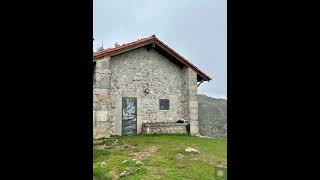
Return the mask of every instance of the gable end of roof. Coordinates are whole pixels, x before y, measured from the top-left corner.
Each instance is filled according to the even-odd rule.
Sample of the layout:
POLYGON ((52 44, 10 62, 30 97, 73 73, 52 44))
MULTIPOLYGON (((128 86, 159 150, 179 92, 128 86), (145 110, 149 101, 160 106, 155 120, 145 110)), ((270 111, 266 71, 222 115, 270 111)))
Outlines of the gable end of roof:
POLYGON ((124 44, 120 46, 112 48, 105 49, 101 51, 93 53, 93 59, 94 61, 98 59, 102 58, 106 56, 110 56, 111 57, 120 54, 151 44, 155 45, 154 49, 155 48, 160 48, 163 52, 172 57, 177 61, 185 66, 190 68, 194 70, 197 74, 197 78, 198 82, 201 81, 208 81, 212 80, 212 78, 203 72, 189 61, 183 57, 171 48, 161 41, 154 35, 152 35, 152 36, 135 41, 130 43, 124 44))

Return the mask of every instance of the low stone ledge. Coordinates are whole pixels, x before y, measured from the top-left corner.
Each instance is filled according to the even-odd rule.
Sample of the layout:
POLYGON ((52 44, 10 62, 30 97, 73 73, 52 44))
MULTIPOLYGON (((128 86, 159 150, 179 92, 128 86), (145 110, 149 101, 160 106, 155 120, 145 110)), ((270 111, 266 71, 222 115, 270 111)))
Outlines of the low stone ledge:
POLYGON ((187 127, 188 123, 184 123, 168 122, 149 122, 147 123, 143 123, 142 126, 142 133, 145 134, 164 134, 162 133, 171 134, 188 134, 187 127))

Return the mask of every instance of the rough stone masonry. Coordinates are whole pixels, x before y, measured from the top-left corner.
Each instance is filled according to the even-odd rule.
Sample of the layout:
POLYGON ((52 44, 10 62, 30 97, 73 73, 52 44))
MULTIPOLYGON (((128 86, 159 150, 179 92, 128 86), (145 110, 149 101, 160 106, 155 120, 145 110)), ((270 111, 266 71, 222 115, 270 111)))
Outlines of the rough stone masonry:
MULTIPOLYGON (((190 135, 199 135, 198 120, 197 81, 197 72, 187 66, 179 66, 155 48, 148 48, 148 46, 141 46, 143 47, 133 48, 117 55, 102 56, 104 57, 94 59, 95 63, 94 69, 93 106, 93 130, 94 138, 110 137, 112 135, 122 135, 123 121, 123 110, 122 97, 132 97, 136 98, 136 134, 142 133, 143 123, 152 123, 161 122, 170 124, 182 119, 186 120, 190 125, 190 135), (169 99, 169 109, 165 110, 159 109, 159 99, 169 99), (145 92, 148 88, 148 93, 145 92)), ((176 130, 180 132, 174 132, 174 128, 169 128, 171 133, 182 133, 180 128, 176 130)))

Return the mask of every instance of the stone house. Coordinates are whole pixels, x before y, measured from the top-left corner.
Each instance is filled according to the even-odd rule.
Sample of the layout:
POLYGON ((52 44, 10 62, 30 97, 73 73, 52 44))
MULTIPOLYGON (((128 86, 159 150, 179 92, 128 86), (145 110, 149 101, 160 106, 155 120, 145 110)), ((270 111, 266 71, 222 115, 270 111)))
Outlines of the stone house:
POLYGON ((93 72, 94 79, 93 86, 93 128, 94 138, 109 137, 112 135, 127 135, 158 132, 161 133, 186 133, 186 125, 189 124, 189 131, 191 135, 199 135, 198 118, 197 88, 202 82, 211 80, 211 78, 157 38, 154 34, 152 36, 135 41, 127 44, 117 45, 113 48, 104 49, 93 54, 94 69, 93 72), (180 120, 182 123, 176 123, 180 120))

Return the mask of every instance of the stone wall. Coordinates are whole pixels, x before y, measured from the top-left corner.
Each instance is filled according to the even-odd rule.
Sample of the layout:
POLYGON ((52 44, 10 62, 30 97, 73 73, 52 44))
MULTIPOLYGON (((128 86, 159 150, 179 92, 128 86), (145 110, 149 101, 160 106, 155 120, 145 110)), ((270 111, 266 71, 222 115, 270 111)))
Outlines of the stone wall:
POLYGON ((164 122, 155 122, 153 123, 143 123, 142 126, 142 133, 145 134, 152 134, 157 133, 162 134, 160 133, 175 134, 188 134, 187 127, 188 123, 182 123, 164 122))
POLYGON ((109 57, 98 60, 96 63, 94 71, 93 94, 93 132, 94 138, 110 137, 110 135, 114 133, 114 122, 111 121, 111 117, 110 110, 111 109, 110 102, 110 80, 111 76, 110 65, 110 57, 109 57))
POLYGON ((198 117, 198 107, 197 88, 197 76, 196 72, 189 68, 188 67, 185 71, 186 84, 187 90, 186 94, 187 106, 187 115, 188 113, 187 119, 189 120, 190 124, 190 134, 194 136, 199 136, 198 117))
POLYGON ((182 68, 178 66, 154 49, 147 50, 147 48, 143 47, 110 58, 98 59, 96 63, 94 90, 94 132, 95 138, 102 136, 121 135, 122 131, 122 97, 137 97, 137 124, 138 134, 142 133, 142 123, 163 122, 175 122, 181 119, 190 120, 191 126, 190 130, 192 135, 197 135, 199 131, 197 120, 197 84, 196 73, 189 68, 182 68), (159 99, 170 99, 170 110, 159 110, 159 99), (147 88, 151 91, 148 94, 143 91, 147 88))
POLYGON ((183 69, 174 64, 165 57, 155 50, 151 49, 150 51, 143 47, 114 57, 111 60, 111 69, 112 73, 111 82, 111 91, 112 101, 114 120, 116 123, 116 134, 121 136, 121 119, 122 97, 137 97, 137 123, 138 133, 141 133, 142 125, 143 122, 175 122, 181 119, 187 119, 187 103, 185 96, 187 90, 184 76, 183 69), (170 99, 170 110, 159 110, 159 99, 170 99), (150 91, 148 95, 144 91, 147 87, 150 91))

